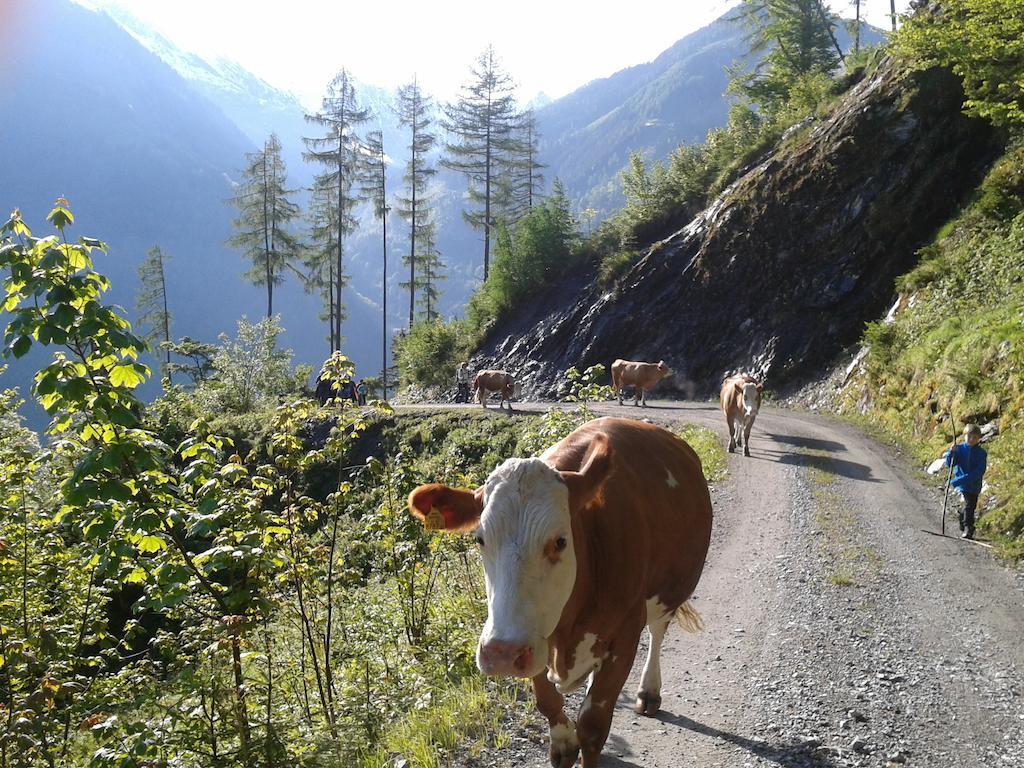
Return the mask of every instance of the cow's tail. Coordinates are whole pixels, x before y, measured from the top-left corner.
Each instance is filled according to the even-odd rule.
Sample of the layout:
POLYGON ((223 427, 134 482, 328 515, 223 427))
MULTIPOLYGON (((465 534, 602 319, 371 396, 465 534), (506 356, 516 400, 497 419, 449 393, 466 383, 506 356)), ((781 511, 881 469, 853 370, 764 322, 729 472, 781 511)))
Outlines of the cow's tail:
POLYGON ((693 606, 691 601, 687 601, 677 608, 675 612, 675 618, 680 627, 685 631, 693 634, 703 631, 704 627, 701 616, 693 606))
POLYGON ((472 382, 472 389, 477 391, 478 387, 479 375, 475 375, 472 382))

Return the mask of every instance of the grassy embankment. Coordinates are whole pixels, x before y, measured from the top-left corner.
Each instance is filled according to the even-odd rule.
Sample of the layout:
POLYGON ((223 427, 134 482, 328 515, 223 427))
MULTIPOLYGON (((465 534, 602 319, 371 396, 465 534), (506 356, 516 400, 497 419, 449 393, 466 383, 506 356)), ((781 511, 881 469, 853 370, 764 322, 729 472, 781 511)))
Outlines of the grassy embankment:
POLYGON ((999 435, 985 444, 989 457, 986 489, 980 501, 980 533, 995 540, 1002 556, 1018 560, 1024 558, 1024 380, 1024 145, 1018 143, 995 165, 964 210, 938 233, 932 243, 920 251, 920 264, 897 281, 901 305, 891 322, 869 323, 862 341, 870 348, 860 371, 839 394, 838 412, 883 433, 900 444, 922 465, 939 456, 963 424, 997 422, 999 435))

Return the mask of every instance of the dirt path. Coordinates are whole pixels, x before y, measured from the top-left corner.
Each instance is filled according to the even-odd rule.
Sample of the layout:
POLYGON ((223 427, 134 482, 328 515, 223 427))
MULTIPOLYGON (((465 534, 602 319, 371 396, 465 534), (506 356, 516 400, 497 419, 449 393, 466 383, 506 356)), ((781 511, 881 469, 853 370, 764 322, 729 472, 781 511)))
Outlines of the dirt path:
MULTIPOLYGON (((671 629, 663 651, 663 710, 656 719, 639 717, 630 710, 643 652, 617 709, 603 764, 611 768, 697 766, 862 766, 917 765, 932 768, 1024 768, 1024 577, 1001 566, 982 547, 925 532, 937 529, 940 498, 913 478, 900 458, 847 425, 816 416, 764 408, 753 430, 750 458, 731 454, 728 480, 714 491, 715 525, 708 561, 696 598, 707 629, 696 637, 671 629)), ((687 421, 709 426, 725 436, 725 425, 714 404, 655 402, 641 415, 659 423, 687 421)), ((545 766, 546 747, 535 732, 487 763, 506 766, 545 766)), ((634 407, 600 406, 601 414, 639 416, 634 407)), ((946 530, 956 533, 955 519, 946 530)))

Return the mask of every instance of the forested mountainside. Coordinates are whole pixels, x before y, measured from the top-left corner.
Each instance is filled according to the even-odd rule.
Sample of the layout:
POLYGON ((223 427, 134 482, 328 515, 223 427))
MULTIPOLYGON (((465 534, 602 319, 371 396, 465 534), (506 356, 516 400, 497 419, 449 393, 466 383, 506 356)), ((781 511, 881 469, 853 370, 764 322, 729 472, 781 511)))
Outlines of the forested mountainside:
MULTIPOLYGON (((627 163, 630 153, 639 151, 651 159, 660 160, 681 144, 703 143, 708 130, 725 125, 731 100, 725 96, 729 82, 729 67, 754 67, 760 56, 749 52, 748 30, 732 11, 703 28, 684 37, 649 62, 629 68, 590 83, 538 110, 537 114, 541 130, 540 153, 551 177, 559 177, 581 209, 593 207, 602 217, 625 202, 618 176, 627 163)), ((884 32, 862 23, 861 45, 876 45, 885 39, 884 32)), ((837 42, 845 52, 852 48, 849 29, 843 24, 836 29, 837 42)))
POLYGON ((954 77, 939 68, 909 75, 889 61, 851 87, 836 109, 800 124, 684 227, 640 248, 642 256, 610 290, 602 287, 587 270, 574 274, 522 306, 490 332, 478 358, 480 365, 495 363, 520 373, 526 390, 544 396, 555 394, 562 372, 570 366, 609 365, 615 358, 665 360, 676 375, 659 386, 664 394, 705 397, 716 391, 725 372, 744 369, 761 376, 773 390, 811 378, 859 337, 865 324, 891 303, 894 279, 914 264, 917 252, 968 196, 1000 151, 1001 141, 987 124, 961 114, 962 95, 954 77))

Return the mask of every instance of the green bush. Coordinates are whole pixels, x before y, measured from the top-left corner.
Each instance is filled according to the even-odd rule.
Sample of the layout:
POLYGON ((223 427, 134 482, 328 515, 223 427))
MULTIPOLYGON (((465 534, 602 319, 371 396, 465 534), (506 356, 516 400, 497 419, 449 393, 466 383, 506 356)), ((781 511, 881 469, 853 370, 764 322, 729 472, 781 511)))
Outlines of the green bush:
POLYGON ((398 369, 400 386, 453 387, 456 367, 469 356, 472 339, 467 322, 460 320, 449 321, 418 322, 407 332, 395 338, 393 348, 395 362, 398 369))

